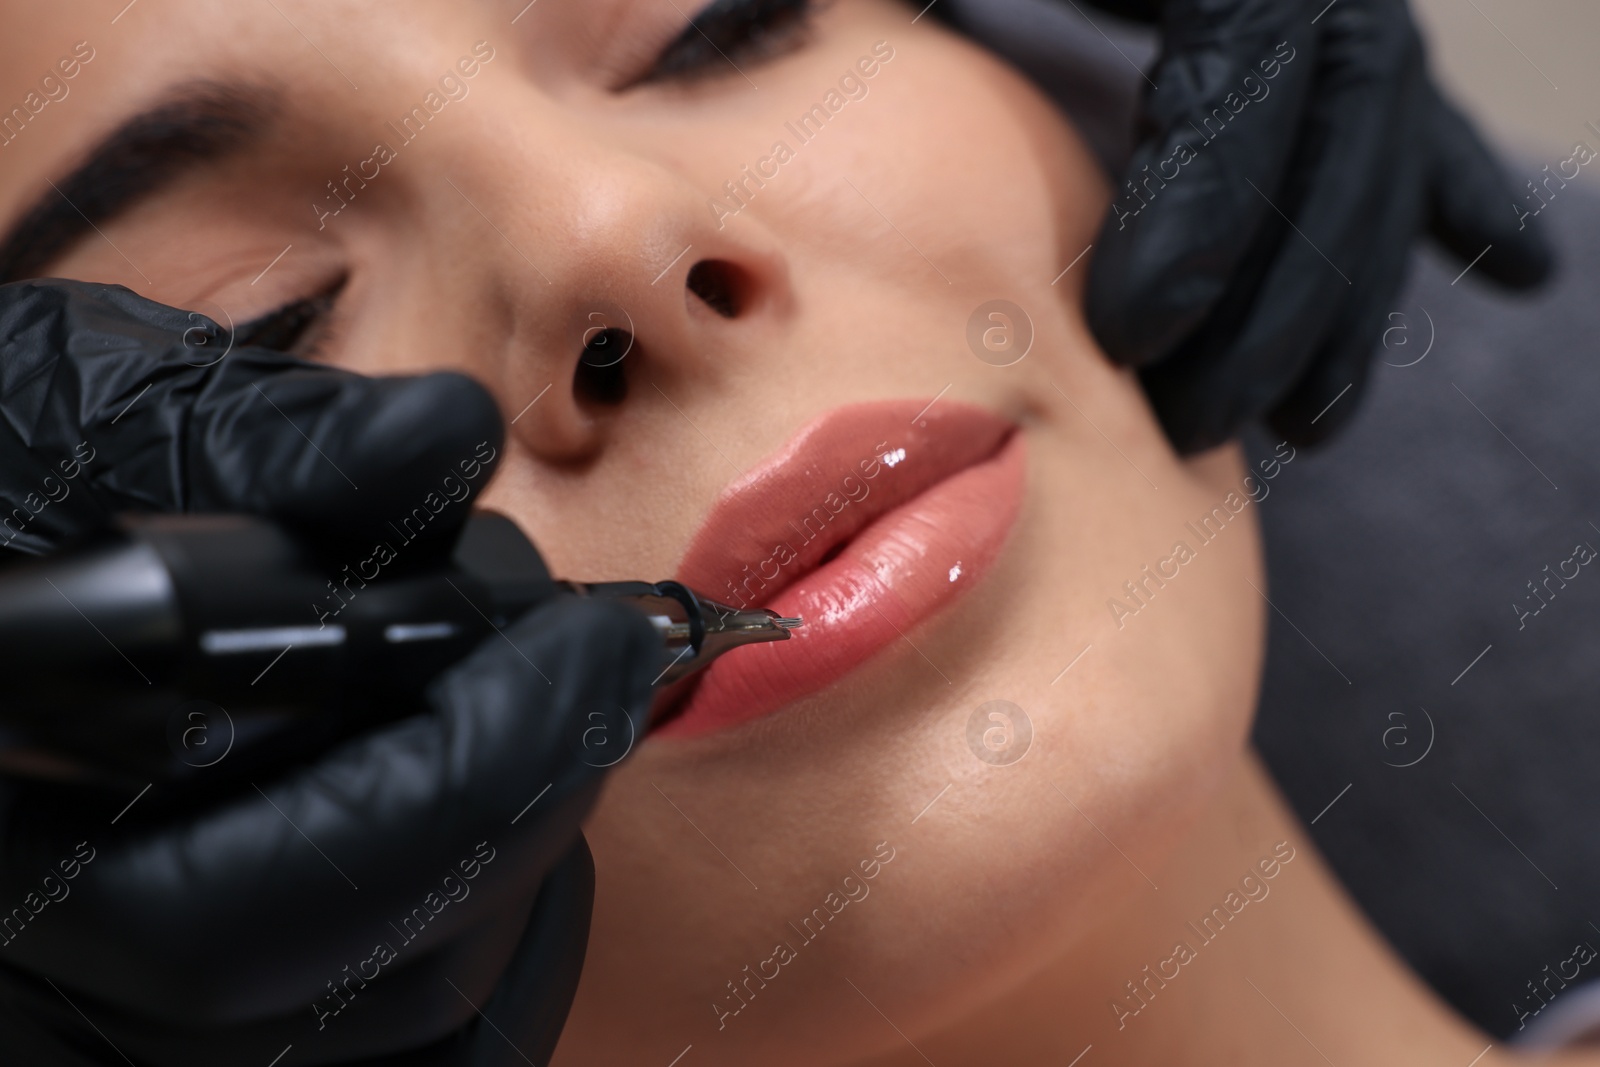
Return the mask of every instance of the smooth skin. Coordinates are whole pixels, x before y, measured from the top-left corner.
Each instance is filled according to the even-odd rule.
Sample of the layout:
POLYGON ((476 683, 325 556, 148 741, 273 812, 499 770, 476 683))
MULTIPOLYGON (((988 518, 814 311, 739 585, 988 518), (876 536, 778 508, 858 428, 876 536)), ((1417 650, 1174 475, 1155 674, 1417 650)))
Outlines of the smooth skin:
POLYGON ((839 684, 749 726, 693 740, 648 739, 615 775, 587 828, 599 877, 589 961, 556 1064, 669 1063, 794 1064, 1065 1062, 1092 1043, 1091 1063, 1322 1063, 1306 1037, 1339 1063, 1466 1063, 1486 1045, 1418 985, 1357 917, 1246 750, 1268 609, 1252 504, 1132 618, 1107 606, 1242 484, 1246 471, 1234 446, 1182 461, 1167 446, 1134 380, 1098 352, 1081 316, 1083 269, 1061 272, 1091 242, 1109 197, 1103 178, 1065 120, 1009 67, 890 0, 838 0, 793 47, 685 82, 627 85, 685 25, 680 6, 660 0, 368 4, 279 0, 267 7, 180 0, 62 10, 7 0, 0 101, 19 99, 76 41, 91 39, 97 58, 0 156, 0 215, 11 221, 110 127, 197 77, 275 87, 269 142, 158 191, 48 265, 54 274, 126 284, 149 297, 242 322, 350 277, 316 354, 362 372, 463 369, 491 387, 511 428, 506 457, 483 502, 521 520, 557 573, 592 579, 667 576, 722 487, 821 413, 861 399, 947 396, 1013 417, 1028 437, 1028 493, 1008 547, 981 587, 839 684), (1278 840, 1298 850, 1271 890, 1121 1032, 1109 1001, 1278 840), (884 842, 893 853, 862 898, 720 1030, 715 1001, 884 842), (337 216, 323 219, 327 183, 372 156, 374 143, 481 40, 495 56, 337 216), (637 338, 624 401, 603 403, 573 385, 587 311, 602 299, 627 310, 637 338), (976 359, 964 339, 972 310, 998 296, 1026 308, 1037 335, 1028 358, 1001 369, 976 359), (1023 707, 1035 728, 1031 750, 1010 767, 978 761, 965 741, 972 709, 999 698, 1023 707), (894 54, 812 142, 799 146, 784 125, 816 105, 880 41, 894 54), (781 138, 795 156, 730 219, 709 204, 781 138), (691 267, 720 260, 740 292, 738 314, 722 317, 686 288, 691 267))

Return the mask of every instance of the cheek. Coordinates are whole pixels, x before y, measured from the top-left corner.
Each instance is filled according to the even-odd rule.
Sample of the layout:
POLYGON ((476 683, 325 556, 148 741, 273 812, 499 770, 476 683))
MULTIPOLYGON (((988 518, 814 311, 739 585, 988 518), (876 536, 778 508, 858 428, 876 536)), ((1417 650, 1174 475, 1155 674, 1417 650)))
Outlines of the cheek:
MULTIPOLYGON (((1027 618, 1000 646, 963 660, 971 636, 918 635, 917 648, 956 680, 957 693, 907 701, 905 681, 926 664, 907 650, 908 675, 858 675, 844 693, 821 696, 782 715, 826 719, 835 728, 791 749, 715 738, 690 759, 647 744, 614 777, 587 831, 599 873, 595 926, 571 1039, 599 1041, 617 1005, 686 1045, 712 1033, 734 1062, 779 1062, 782 1049, 827 1046, 842 1059, 874 1047, 878 1035, 839 1023, 834 973, 805 964, 784 972, 759 1007, 719 1032, 709 1003, 741 972, 803 916, 883 837, 898 850, 865 899, 846 908, 828 958, 831 970, 879 975, 882 1010, 912 1034, 972 1009, 974 988, 1011 988, 1145 883, 1101 833, 1158 880, 1162 860, 1243 748, 1258 675, 1264 603, 1245 579, 1263 588, 1254 507, 1244 509, 1123 632, 1104 626, 1105 600, 1242 480, 1246 469, 1233 448, 1184 465, 1163 451, 1125 377, 1105 369, 1076 383, 1075 393, 1160 490, 1135 477, 1092 427, 1064 417, 1030 436, 1030 500, 1004 562, 968 602, 974 618, 1027 618), (1033 747, 1013 765, 979 763, 968 739, 974 707, 996 698, 1014 701, 1032 719, 1033 747), (1052 683, 1068 660, 1089 643, 1094 647, 1058 685, 1052 683), (695 820, 691 827, 663 793, 695 820), (999 848, 992 827, 1006 827, 999 848)), ((783 716, 764 724, 780 739, 783 716)))
MULTIPOLYGON (((1019 75, 965 40, 885 17, 881 24, 850 26, 841 44, 807 58, 807 74, 767 87, 773 102, 750 120, 724 126, 707 151, 679 163, 715 199, 726 194, 725 179, 738 180, 742 204, 729 227, 763 226, 790 252, 827 257, 840 271, 920 289, 930 280, 988 298, 997 283, 1014 290, 1037 279, 1042 288, 1091 242, 1110 189, 1087 148, 1055 107, 1019 75), (847 104, 814 139, 798 140, 793 125, 819 98, 817 87, 853 63, 866 43, 881 37, 893 41, 896 55, 873 76, 867 97, 847 104), (796 148, 793 155, 761 189, 744 177, 741 167, 769 154, 775 137, 796 148)), ((1049 295, 1070 295, 1086 272, 1076 272, 1049 295)))
POLYGON ((1085 145, 1057 110, 1019 75, 961 40, 944 38, 904 50, 880 74, 872 96, 860 105, 861 122, 846 131, 865 158, 897 161, 879 173, 868 170, 864 180, 890 183, 895 211, 887 213, 902 230, 912 222, 918 245, 937 263, 955 263, 969 278, 1041 274, 1046 282, 1092 240, 1110 189, 1085 145))

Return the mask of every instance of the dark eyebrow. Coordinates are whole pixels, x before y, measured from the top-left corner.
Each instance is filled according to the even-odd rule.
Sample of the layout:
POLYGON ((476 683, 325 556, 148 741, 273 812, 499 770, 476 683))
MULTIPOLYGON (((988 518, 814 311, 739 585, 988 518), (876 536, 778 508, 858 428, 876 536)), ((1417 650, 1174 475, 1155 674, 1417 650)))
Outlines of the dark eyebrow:
POLYGON ((208 82, 190 82, 175 89, 163 101, 124 122, 91 149, 82 163, 37 198, 0 240, 0 284, 35 276, 51 261, 97 227, 191 171, 263 140, 277 111, 278 93, 269 88, 208 82))

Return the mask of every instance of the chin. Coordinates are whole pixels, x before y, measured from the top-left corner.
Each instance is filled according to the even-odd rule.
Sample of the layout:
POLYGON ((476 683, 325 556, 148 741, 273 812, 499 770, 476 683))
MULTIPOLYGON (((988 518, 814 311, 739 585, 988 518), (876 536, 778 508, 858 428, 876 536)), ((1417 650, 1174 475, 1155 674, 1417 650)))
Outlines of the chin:
POLYGON ((691 1043, 698 1063, 840 1064, 903 1044, 862 995, 909 1034, 937 1029, 1062 957, 1110 906, 1150 887, 1136 868, 1154 873, 1244 750, 1257 689, 1265 608, 1255 512, 1244 510, 1125 619, 1106 604, 1169 551, 1188 523, 1238 487, 1245 469, 1232 447, 1185 461, 1170 454, 1127 376, 1098 367, 1077 392, 1126 407, 1128 436, 1103 423, 1161 490, 1151 492, 1071 410, 1042 412, 998 401, 973 411, 954 404, 921 427, 896 402, 826 412, 717 499, 685 556, 681 576, 726 599, 732 589, 807 621, 815 649, 766 647, 724 658, 691 689, 665 699, 663 726, 612 779, 587 832, 596 857, 598 892, 589 961, 558 1064, 613 1062, 647 1049, 667 1062, 691 1043), (985 513, 950 544, 935 535, 946 495, 985 513), (897 594, 895 564, 912 560, 909 573, 943 584, 897 594), (809 504, 832 512, 824 525, 809 504))

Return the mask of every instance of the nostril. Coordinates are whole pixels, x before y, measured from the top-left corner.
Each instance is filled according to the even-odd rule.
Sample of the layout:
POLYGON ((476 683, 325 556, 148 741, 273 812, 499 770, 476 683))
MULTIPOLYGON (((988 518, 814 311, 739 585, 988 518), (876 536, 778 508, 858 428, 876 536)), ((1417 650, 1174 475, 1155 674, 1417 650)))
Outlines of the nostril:
POLYGON ((726 318, 736 318, 745 306, 750 283, 744 272, 733 263, 719 260, 702 260, 694 265, 688 273, 686 284, 689 290, 716 313, 726 318))
POLYGON ((624 329, 609 328, 599 332, 589 339, 575 368, 573 385, 574 395, 582 402, 609 406, 621 403, 627 396, 628 386, 625 368, 625 360, 635 343, 633 335, 624 329))

